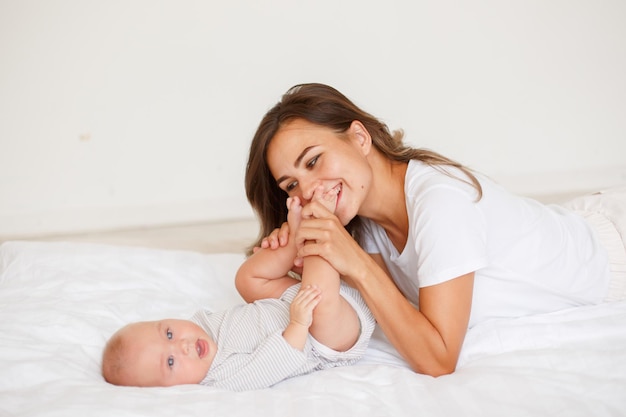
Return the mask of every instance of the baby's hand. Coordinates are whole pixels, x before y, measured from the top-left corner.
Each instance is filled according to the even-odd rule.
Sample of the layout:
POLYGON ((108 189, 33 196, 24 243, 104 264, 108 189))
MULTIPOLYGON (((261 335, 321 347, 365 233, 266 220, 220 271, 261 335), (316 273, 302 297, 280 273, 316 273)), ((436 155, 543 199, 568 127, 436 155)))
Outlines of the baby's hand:
POLYGON ((292 302, 290 308, 290 322, 299 324, 308 328, 311 326, 313 318, 313 311, 317 305, 321 300, 321 290, 316 286, 312 286, 308 285, 307 287, 302 287, 292 302))
POLYGON ((284 222, 280 228, 275 229, 267 236, 262 239, 260 247, 254 247, 252 252, 256 252, 261 249, 276 249, 280 247, 286 246, 288 242, 289 232, 289 226, 287 222, 284 222))

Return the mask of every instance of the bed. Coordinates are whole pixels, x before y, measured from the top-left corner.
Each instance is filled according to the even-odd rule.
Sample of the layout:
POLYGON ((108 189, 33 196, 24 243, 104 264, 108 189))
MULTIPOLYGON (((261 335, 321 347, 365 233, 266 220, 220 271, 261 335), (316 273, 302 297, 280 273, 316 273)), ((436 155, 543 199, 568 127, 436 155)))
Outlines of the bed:
POLYGON ((200 306, 218 310, 242 301, 234 288, 233 277, 244 255, 236 253, 206 253, 72 242, 11 242, 0 245, 0 416, 8 416, 220 416, 430 416, 626 416, 626 302, 611 303, 510 320, 496 320, 473 327, 467 335, 456 373, 437 378, 412 373, 377 328, 365 358, 356 366, 331 369, 284 381, 269 390, 234 393, 201 386, 158 388, 115 387, 106 383, 100 375, 100 356, 106 340, 119 327, 131 321, 169 317, 186 318, 200 306))

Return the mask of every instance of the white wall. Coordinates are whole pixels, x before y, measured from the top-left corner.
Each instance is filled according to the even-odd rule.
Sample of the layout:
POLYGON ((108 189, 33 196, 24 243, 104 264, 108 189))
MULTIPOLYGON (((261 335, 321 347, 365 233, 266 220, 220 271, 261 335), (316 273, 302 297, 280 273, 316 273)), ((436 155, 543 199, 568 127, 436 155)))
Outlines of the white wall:
POLYGON ((626 181, 626 3, 620 0, 412 1, 319 0, 314 2, 289 1, 25 0, 0 0, 0 237, 190 222, 253 216, 245 198, 243 178, 249 142, 259 120, 287 88, 296 83, 313 81, 330 83, 393 128, 403 128, 411 144, 433 148, 487 174, 524 194, 538 194, 609 186, 626 181))

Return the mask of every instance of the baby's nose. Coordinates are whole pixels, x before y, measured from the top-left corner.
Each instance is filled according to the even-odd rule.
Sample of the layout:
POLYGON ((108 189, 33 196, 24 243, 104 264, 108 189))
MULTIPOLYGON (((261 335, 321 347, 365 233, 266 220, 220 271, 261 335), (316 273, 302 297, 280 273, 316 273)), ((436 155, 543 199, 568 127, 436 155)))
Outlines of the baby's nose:
POLYGON ((180 348, 181 352, 185 355, 188 355, 191 348, 191 343, 189 340, 185 339, 181 339, 180 344, 180 348))

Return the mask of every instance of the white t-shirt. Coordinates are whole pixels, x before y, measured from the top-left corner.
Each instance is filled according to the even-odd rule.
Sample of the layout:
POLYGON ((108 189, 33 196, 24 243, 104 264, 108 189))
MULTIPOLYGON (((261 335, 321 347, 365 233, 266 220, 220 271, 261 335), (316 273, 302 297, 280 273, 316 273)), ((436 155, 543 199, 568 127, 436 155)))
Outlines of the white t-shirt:
POLYGON ((410 161, 406 172, 405 191, 409 225, 408 240, 402 252, 398 253, 382 227, 367 219, 363 219, 362 245, 367 252, 381 254, 397 286, 410 301, 418 307, 419 288, 438 284, 474 271, 475 275, 472 308, 469 326, 491 318, 514 317, 559 310, 570 307, 601 302, 607 293, 609 272, 606 252, 598 242, 593 230, 582 217, 560 206, 542 204, 534 200, 513 195, 485 177, 477 175, 483 189, 483 197, 476 203, 477 193, 472 186, 462 181, 467 177, 455 168, 445 168, 457 178, 449 176, 432 167, 418 161, 410 161))

